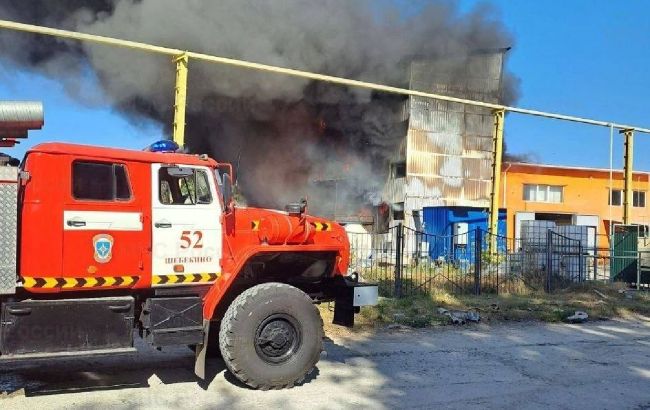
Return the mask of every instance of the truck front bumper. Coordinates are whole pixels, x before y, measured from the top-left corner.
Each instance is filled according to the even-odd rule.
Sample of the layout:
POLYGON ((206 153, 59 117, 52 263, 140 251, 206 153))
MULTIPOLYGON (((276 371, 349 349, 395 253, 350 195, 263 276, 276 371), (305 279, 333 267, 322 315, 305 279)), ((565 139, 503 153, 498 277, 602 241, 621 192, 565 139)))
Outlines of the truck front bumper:
POLYGON ((362 306, 375 306, 378 302, 378 287, 376 284, 357 282, 358 275, 352 275, 348 277, 338 277, 331 280, 326 286, 325 293, 329 298, 333 298, 335 302, 335 306, 333 323, 339 325, 350 327, 354 326, 354 317, 355 313, 359 313, 362 306))

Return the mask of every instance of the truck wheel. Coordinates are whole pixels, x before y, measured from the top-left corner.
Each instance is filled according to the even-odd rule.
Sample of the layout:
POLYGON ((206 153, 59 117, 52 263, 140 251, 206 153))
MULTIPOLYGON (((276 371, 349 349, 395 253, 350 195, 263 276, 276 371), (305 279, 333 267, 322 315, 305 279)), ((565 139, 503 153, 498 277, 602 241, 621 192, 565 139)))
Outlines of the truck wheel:
POLYGON ((311 373, 319 359, 322 350, 323 326, 321 316, 309 296, 295 287, 279 283, 267 283, 252 287, 241 294, 232 302, 222 320, 219 337, 220 349, 227 368, 240 380, 251 387, 265 390, 291 387, 295 384, 301 382, 307 374, 311 373))

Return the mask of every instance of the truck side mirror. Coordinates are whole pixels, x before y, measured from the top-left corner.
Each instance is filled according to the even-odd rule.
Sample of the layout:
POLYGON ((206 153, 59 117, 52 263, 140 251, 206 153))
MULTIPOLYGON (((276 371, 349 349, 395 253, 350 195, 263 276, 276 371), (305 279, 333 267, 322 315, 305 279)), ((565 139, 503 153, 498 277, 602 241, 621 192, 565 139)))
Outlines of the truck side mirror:
POLYGON ((222 176, 222 194, 225 207, 226 210, 229 211, 232 203, 233 198, 232 179, 228 173, 224 173, 222 176))

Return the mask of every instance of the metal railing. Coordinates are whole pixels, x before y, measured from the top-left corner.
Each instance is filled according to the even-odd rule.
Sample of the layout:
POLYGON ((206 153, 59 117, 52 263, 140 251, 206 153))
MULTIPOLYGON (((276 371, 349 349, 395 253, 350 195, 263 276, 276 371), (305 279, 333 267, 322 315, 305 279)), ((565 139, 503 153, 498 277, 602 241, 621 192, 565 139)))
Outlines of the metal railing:
POLYGON ((365 281, 378 282, 381 296, 389 297, 428 295, 437 291, 444 291, 453 294, 524 294, 537 291, 552 292, 570 285, 590 279, 588 268, 590 258, 594 257, 580 240, 573 239, 548 230, 545 241, 538 247, 516 247, 520 241, 477 229, 456 235, 435 235, 414 230, 399 224, 384 233, 348 233, 351 246, 351 259, 350 270, 358 272, 365 281))

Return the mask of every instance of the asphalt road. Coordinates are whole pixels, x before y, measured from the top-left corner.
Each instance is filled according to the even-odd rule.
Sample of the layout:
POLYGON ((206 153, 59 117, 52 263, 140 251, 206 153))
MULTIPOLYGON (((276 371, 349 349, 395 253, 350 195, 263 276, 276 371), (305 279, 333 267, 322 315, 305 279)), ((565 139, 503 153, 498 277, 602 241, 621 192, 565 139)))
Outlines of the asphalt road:
POLYGON ((459 328, 448 327, 422 331, 387 331, 367 337, 342 334, 326 342, 327 355, 309 380, 290 390, 262 392, 248 389, 235 381, 217 358, 210 361, 208 382, 198 384, 192 373, 192 354, 184 347, 160 353, 146 348, 136 355, 91 360, 83 359, 25 364, 0 364, 0 391, 10 393, 0 400, 1 409, 78 408, 91 409, 108 408, 149 409, 182 408, 200 409, 209 408, 281 408, 285 409, 334 408, 535 408, 650 409, 650 319, 630 321, 621 320, 575 325, 542 325, 536 324, 482 325, 459 328))

